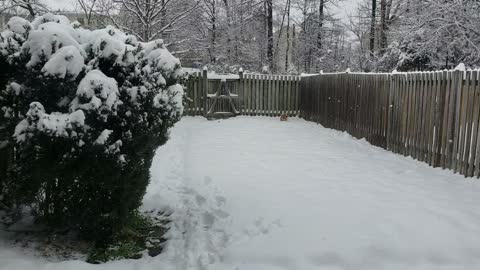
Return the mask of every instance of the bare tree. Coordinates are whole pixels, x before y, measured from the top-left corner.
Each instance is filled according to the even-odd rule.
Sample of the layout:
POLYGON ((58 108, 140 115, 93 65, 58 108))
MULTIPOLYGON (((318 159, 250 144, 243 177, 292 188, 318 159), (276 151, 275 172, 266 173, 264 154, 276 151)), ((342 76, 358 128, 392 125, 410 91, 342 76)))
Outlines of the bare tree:
POLYGON ((85 22, 86 25, 91 25, 93 19, 96 13, 97 3, 98 5, 98 0, 77 0, 77 2, 82 12, 84 13, 86 21, 85 22))
POLYGON ((318 41, 318 49, 321 50, 322 48, 322 39, 323 31, 322 31, 325 18, 325 0, 320 0, 319 2, 319 6, 318 17, 319 15, 318 22, 318 29, 319 29, 317 37, 318 41))
POLYGON ((286 39, 286 45, 285 64, 285 72, 288 72, 290 62, 289 61, 290 42, 290 19, 291 5, 291 1, 289 0, 287 0, 286 7, 287 13, 286 11, 287 20, 286 39))
POLYGON ((44 12, 49 11, 45 5, 42 1, 38 0, 4 0, 0 2, 0 13, 4 13, 6 12, 19 15, 25 15, 26 17, 33 18, 40 12, 44 12))
POLYGON ((115 26, 136 36, 142 41, 148 41, 156 39, 174 31, 177 24, 191 14, 200 4, 201 0, 111 0, 103 0, 101 4, 101 11, 115 26))
POLYGON ((204 0, 204 17, 207 23, 206 26, 210 37, 209 39, 210 41, 208 47, 208 53, 210 62, 215 63, 216 61, 216 54, 217 32, 217 27, 218 13, 217 0, 204 0))
POLYGON ((376 18, 377 4, 377 0, 371 0, 371 15, 370 34, 370 52, 372 56, 373 56, 375 49, 375 40, 376 24, 377 16, 376 18))
POLYGON ((274 58, 273 31, 273 4, 272 0, 265 0, 266 15, 267 37, 267 57, 268 65, 270 70, 273 70, 274 66, 273 62, 274 58))
POLYGON ((342 68, 347 64, 343 59, 344 50, 347 50, 344 40, 345 40, 346 30, 345 28, 334 15, 332 11, 335 6, 341 5, 341 1, 331 0, 292 0, 294 11, 293 22, 300 26, 300 32, 295 42, 296 46, 295 57, 298 63, 296 68, 308 73, 323 70, 335 71, 342 68))
POLYGON ((381 53, 383 53, 387 46, 387 0, 381 0, 380 3, 380 14, 381 12, 380 18, 381 16, 380 23, 380 49, 381 53))

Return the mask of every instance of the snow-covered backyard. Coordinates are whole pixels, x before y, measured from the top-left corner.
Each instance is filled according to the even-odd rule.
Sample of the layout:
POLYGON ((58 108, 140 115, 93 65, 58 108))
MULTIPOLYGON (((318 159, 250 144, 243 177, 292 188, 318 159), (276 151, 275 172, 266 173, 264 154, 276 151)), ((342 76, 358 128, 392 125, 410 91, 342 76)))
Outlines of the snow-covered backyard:
POLYGON ((90 265, 79 261, 49 262, 8 247, 0 241, 0 269, 116 269, 227 269, 231 270, 322 269, 410 269, 480 269, 480 182, 457 175, 369 145, 366 141, 354 139, 348 134, 326 129, 316 124, 297 119, 281 122, 276 118, 242 117, 218 121, 186 117, 173 128, 169 142, 158 150, 151 170, 152 180, 144 200, 144 209, 170 209, 173 221, 168 246, 163 254, 154 258, 118 261, 100 265, 90 265))

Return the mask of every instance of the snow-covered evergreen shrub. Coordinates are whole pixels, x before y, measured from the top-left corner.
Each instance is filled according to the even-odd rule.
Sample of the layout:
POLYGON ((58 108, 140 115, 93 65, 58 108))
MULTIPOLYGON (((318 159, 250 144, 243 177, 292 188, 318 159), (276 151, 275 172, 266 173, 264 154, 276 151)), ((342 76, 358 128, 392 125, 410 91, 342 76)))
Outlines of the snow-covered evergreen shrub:
POLYGON ((183 89, 179 83, 181 79, 180 62, 168 52, 161 40, 145 43, 138 42, 134 36, 127 35, 112 27, 91 31, 80 28, 63 16, 48 14, 35 18, 32 23, 14 16, 8 23, 8 28, 0 34, 0 72, 4 74, 0 91, 0 121, 6 125, 12 137, 4 138, 12 141, 17 149, 15 164, 1 191, 3 199, 12 206, 29 204, 34 208, 36 217, 54 228, 76 228, 87 238, 104 241, 121 227, 131 212, 139 206, 149 180, 149 168, 156 148, 167 141, 167 129, 181 118, 183 89))

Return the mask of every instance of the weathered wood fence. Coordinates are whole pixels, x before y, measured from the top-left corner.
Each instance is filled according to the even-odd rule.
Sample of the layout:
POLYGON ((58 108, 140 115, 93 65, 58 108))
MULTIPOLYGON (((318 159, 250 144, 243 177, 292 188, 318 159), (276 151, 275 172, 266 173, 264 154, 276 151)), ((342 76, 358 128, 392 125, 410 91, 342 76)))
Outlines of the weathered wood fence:
POLYGON ((212 78, 208 78, 207 71, 192 74, 187 82, 186 98, 187 98, 184 115, 194 116, 198 115, 203 116, 209 116, 229 114, 248 115, 277 116, 284 114, 291 116, 297 116, 299 112, 300 80, 300 76, 276 75, 250 74, 244 74, 240 72, 237 78, 230 76, 216 76, 212 78), (230 99, 225 92, 221 91, 222 85, 223 80, 226 87, 230 93, 230 99), (214 97, 218 95, 221 100, 214 104, 214 97), (229 100, 232 100, 236 111, 233 110, 229 100))
POLYGON ((371 143, 397 153, 423 161, 435 167, 449 168, 468 177, 480 175, 480 71, 441 71, 439 72, 382 74, 326 74, 302 78, 300 103, 301 115, 305 119, 319 123, 326 127, 348 132, 358 138, 365 138, 371 143))

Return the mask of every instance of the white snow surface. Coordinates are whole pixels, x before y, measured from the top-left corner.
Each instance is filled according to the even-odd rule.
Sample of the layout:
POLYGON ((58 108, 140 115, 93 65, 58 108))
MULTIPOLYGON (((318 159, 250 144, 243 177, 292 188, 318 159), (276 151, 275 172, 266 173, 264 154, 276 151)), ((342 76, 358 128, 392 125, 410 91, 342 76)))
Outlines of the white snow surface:
POLYGON ((74 127, 83 127, 85 123, 85 116, 82 110, 75 111, 70 114, 64 114, 56 112, 49 114, 45 112, 43 105, 37 102, 30 103, 30 108, 27 114, 27 118, 19 122, 15 129, 13 136, 17 142, 22 142, 33 133, 37 131, 57 137, 71 137, 71 132, 74 127))
POLYGON ((457 71, 461 71, 465 72, 466 71, 466 67, 464 63, 459 63, 461 64, 458 64, 454 70, 457 71))
POLYGON ((208 79, 225 80, 233 80, 241 78, 236 74, 218 74, 214 72, 209 72, 207 75, 208 79))
POLYGON ((60 78, 65 78, 67 74, 71 75, 72 79, 75 79, 84 68, 84 59, 78 50, 75 46, 66 46, 61 48, 55 53, 51 57, 41 70, 47 75, 56 76, 60 78))
POLYGON ((77 96, 72 103, 71 110, 77 110, 78 108, 86 110, 94 110, 99 108, 103 105, 104 108, 110 110, 117 108, 115 105, 119 103, 119 92, 116 80, 107 76, 99 70, 92 70, 86 74, 84 78, 80 82, 76 94, 77 96), (78 97, 83 97, 91 100, 86 104, 79 104, 79 100, 78 97), (100 93, 96 93, 95 89, 101 89, 100 93))
POLYGON ((143 209, 160 209, 172 211, 173 222, 165 252, 158 257, 112 262, 100 265, 90 265, 79 261, 49 262, 9 246, 0 241, 0 269, 16 270, 31 269, 53 270, 104 269, 124 270, 129 269, 207 269, 218 270, 341 269, 350 270, 395 269, 401 270, 480 269, 480 181, 471 179, 466 179, 449 171, 431 168, 426 164, 372 146, 364 140, 358 140, 345 133, 324 128, 317 124, 294 118, 282 123, 277 118, 241 117, 219 121, 208 121, 202 118, 185 117, 171 130, 171 139, 158 150, 151 169, 152 179, 144 199, 143 209))
POLYGON ((96 140, 95 143, 98 144, 102 145, 106 143, 109 138, 109 137, 113 131, 111 130, 106 129, 102 131, 102 132, 96 140))
POLYGON ((102 58, 106 58, 107 59, 113 56, 117 57, 117 58, 122 56, 125 50, 125 44, 126 36, 118 32, 120 31, 114 31, 112 27, 108 26, 107 28, 95 30, 89 33, 88 37, 88 41, 91 46, 94 53, 102 58), (114 34, 113 36, 109 34, 109 32, 114 34))
POLYGON ((51 22, 64 25, 69 25, 70 23, 69 19, 66 16, 62 15, 58 15, 50 13, 47 13, 40 16, 38 16, 32 21, 31 25, 32 25, 34 29, 38 29, 40 25, 51 22))
POLYGON ((15 33, 23 35, 24 34, 29 30, 31 29, 31 25, 29 21, 25 19, 20 17, 15 16, 11 18, 10 18, 7 24, 7 28, 11 31, 15 33))
POLYGON ((87 54, 77 41, 81 38, 77 35, 72 35, 73 29, 61 24, 53 22, 47 22, 39 26, 38 30, 32 30, 27 41, 23 45, 23 49, 31 52, 31 60, 27 64, 28 68, 41 62, 42 56, 49 60, 54 51, 58 51, 63 46, 73 46, 80 52, 83 57, 87 54))
POLYGON ((170 53, 167 49, 163 48, 158 48, 151 51, 151 52, 147 54, 147 58, 150 63, 152 63, 152 66, 160 70, 164 71, 167 75, 167 76, 171 75, 172 71, 175 70, 175 67, 180 65, 180 61, 170 53))

